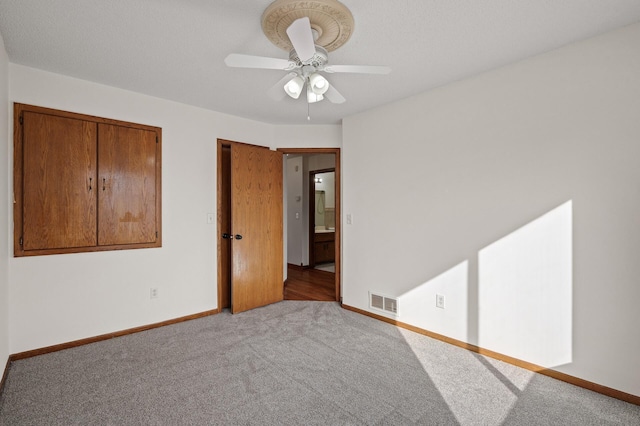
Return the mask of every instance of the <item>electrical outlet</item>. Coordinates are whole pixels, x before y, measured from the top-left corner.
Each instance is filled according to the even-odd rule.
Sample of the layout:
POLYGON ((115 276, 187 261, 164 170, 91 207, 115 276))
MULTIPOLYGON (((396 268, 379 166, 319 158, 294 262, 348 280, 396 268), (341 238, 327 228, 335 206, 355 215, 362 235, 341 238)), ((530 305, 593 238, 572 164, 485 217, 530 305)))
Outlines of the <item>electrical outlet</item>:
POLYGON ((445 297, 444 295, 436 294, 436 307, 439 308, 444 309, 445 307, 445 297))
POLYGON ((158 298, 158 289, 156 288, 150 288, 150 297, 151 299, 155 299, 158 298))

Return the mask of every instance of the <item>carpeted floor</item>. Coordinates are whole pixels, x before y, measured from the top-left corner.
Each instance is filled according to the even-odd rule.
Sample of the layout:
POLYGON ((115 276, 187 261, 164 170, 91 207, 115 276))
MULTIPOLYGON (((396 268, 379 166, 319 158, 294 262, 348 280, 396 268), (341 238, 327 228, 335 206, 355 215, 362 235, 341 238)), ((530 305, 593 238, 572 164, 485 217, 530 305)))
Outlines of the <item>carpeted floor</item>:
POLYGON ((640 425, 640 407, 523 370, 340 308, 337 303, 287 301, 236 315, 225 313, 63 351, 14 362, 11 366, 4 391, 0 399, 0 425, 197 425, 220 424, 263 425, 408 425, 412 424, 439 425, 640 425))

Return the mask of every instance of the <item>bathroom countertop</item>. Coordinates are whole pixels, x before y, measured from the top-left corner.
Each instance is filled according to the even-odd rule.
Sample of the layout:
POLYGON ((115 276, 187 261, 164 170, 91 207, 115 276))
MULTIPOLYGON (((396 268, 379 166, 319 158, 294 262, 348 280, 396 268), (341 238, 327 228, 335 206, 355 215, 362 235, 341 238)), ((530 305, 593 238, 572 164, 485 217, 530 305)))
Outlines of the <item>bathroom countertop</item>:
POLYGON ((316 229, 315 232, 316 233, 326 233, 335 232, 335 229, 326 229, 320 230, 316 229))

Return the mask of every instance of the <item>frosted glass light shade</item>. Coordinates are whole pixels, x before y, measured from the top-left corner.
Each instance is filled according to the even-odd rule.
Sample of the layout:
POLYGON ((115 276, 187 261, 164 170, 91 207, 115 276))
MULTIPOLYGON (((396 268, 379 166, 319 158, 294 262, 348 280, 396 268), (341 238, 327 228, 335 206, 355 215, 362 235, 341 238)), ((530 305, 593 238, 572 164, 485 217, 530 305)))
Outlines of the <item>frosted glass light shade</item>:
POLYGON ((311 85, 308 85, 307 90, 307 99, 308 103, 313 103, 318 102, 324 99, 323 95, 321 94, 313 93, 315 92, 311 89, 311 85))
POLYGON ((317 95, 322 95, 329 89, 329 84, 327 80, 321 75, 317 73, 315 73, 309 76, 309 83, 312 91, 317 95))
POLYGON ((302 91, 304 84, 304 80, 299 76, 294 77, 285 84, 284 89, 285 91, 291 98, 298 99, 302 91))

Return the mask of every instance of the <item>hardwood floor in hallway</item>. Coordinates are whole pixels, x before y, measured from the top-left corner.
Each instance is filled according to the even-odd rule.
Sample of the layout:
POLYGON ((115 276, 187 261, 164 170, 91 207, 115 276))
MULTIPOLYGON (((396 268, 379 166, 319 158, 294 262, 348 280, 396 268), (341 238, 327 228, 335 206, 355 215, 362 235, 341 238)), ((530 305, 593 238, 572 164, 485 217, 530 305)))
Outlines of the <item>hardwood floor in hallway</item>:
POLYGON ((300 300, 323 301, 335 301, 335 274, 330 272, 323 271, 315 269, 305 269, 289 265, 287 272, 287 279, 284 284, 284 300, 300 300))

